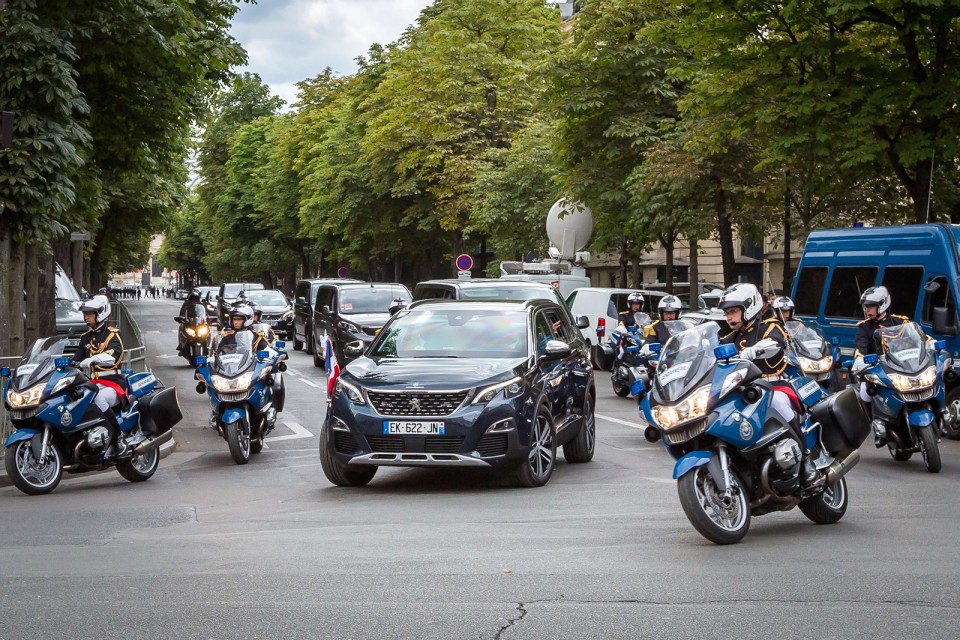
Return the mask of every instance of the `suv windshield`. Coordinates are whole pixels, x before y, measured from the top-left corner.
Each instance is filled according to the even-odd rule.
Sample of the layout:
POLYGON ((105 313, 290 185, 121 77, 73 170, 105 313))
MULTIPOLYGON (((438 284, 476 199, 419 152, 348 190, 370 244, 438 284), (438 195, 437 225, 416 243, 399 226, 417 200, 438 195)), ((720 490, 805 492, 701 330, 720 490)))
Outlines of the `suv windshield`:
POLYGON ((461 287, 460 298, 466 300, 489 300, 522 301, 544 299, 553 302, 562 302, 562 298, 556 289, 548 285, 543 287, 528 286, 524 287, 495 286, 481 287, 461 287))
POLYGON ((366 287, 342 289, 340 293, 340 313, 346 315, 372 313, 387 313, 393 299, 400 298, 409 303, 412 299, 404 287, 397 286, 381 286, 377 287, 366 287))
POLYGON ((236 298, 241 290, 248 290, 246 291, 263 289, 263 285, 255 283, 236 283, 234 284, 225 284, 223 296, 226 298, 236 298))
POLYGON ((63 272, 58 270, 55 279, 55 295, 56 299, 61 300, 77 301, 82 300, 67 276, 63 272))
POLYGON ((383 332, 371 352, 371 357, 408 358, 428 358, 447 357, 499 359, 512 359, 526 357, 528 353, 527 314, 523 311, 444 309, 415 309, 394 319, 383 332))
POLYGON ((269 306, 273 307, 278 306, 287 306, 288 304, 286 298, 280 293, 276 291, 252 291, 248 293, 248 300, 262 306, 269 306))

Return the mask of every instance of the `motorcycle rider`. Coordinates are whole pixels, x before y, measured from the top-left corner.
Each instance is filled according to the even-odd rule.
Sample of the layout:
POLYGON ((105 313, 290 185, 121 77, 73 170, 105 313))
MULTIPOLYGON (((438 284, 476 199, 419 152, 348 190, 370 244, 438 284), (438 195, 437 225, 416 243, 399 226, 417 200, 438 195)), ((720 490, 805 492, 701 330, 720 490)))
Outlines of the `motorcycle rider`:
POLYGON ((681 308, 681 302, 678 297, 671 295, 662 297, 658 305, 659 318, 651 324, 644 327, 645 345, 656 344, 665 344, 670 337, 670 333, 663 323, 679 319, 681 308))
POLYGON ((763 298, 756 286, 748 283, 739 283, 731 286, 723 292, 718 307, 724 311, 731 332, 720 339, 721 344, 732 344, 736 346, 741 358, 752 361, 760 370, 766 380, 774 384, 771 405, 787 422, 803 454, 800 473, 802 486, 807 490, 822 483, 823 479, 817 471, 803 437, 795 404, 799 405, 791 386, 778 383, 787 365, 785 350, 787 341, 786 335, 780 322, 774 318, 764 320, 761 316, 763 305, 763 298))
MULTIPOLYGON (((877 353, 875 334, 881 328, 899 326, 909 321, 908 317, 887 313, 892 301, 886 286, 869 287, 862 293, 860 301, 864 315, 864 320, 858 322, 855 340, 854 364, 852 369, 854 373, 858 373, 869 367, 864 361, 864 356, 877 353)), ((881 422, 871 420, 873 427, 876 447, 883 447, 887 441, 886 426, 881 422)), ((866 381, 861 381, 859 395, 868 416, 872 418, 872 397, 868 394, 866 381)))
POLYGON ((794 320, 794 315, 795 305, 791 298, 787 296, 779 296, 774 299, 772 306, 775 315, 780 322, 785 325, 789 321, 794 320))
POLYGON ((391 303, 388 309, 388 312, 391 317, 395 315, 400 311, 404 309, 407 305, 406 301, 402 298, 395 298, 391 303))
POLYGON ((252 330, 261 332, 270 345, 273 345, 276 340, 276 335, 271 326, 269 324, 262 322, 262 309, 255 302, 250 302, 248 306, 252 309, 253 317, 253 321, 252 330))
POLYGON ((254 323, 254 313, 248 304, 239 304, 232 307, 228 314, 229 328, 221 334, 221 338, 236 334, 243 331, 250 331, 254 334, 253 338, 252 351, 255 352, 262 350, 270 349, 271 345, 266 336, 263 332, 253 327, 254 323))
POLYGON ((115 370, 118 363, 122 360, 124 349, 118 329, 109 325, 107 321, 111 314, 111 305, 106 295, 95 295, 79 308, 89 329, 81 336, 79 345, 72 359, 73 363, 81 368, 89 370, 92 383, 98 387, 92 403, 102 412, 110 440, 102 455, 105 460, 121 456, 127 452, 126 443, 119 437, 121 432, 117 418, 111 408, 117 406, 126 392, 120 384, 104 376, 115 370))
POLYGON ((640 312, 644 301, 643 295, 636 290, 627 297, 628 310, 620 312, 618 316, 619 320, 618 326, 627 329, 636 325, 636 320, 634 316, 636 313, 640 312))
MULTIPOLYGON (((199 317, 196 312, 197 305, 200 305, 200 297, 199 293, 194 291, 190 293, 187 299, 182 305, 178 315, 186 319, 199 317)), ((182 322, 178 334, 178 353, 181 355, 186 342, 186 337, 184 329, 182 322)), ((205 319, 205 310, 203 316, 205 319)))

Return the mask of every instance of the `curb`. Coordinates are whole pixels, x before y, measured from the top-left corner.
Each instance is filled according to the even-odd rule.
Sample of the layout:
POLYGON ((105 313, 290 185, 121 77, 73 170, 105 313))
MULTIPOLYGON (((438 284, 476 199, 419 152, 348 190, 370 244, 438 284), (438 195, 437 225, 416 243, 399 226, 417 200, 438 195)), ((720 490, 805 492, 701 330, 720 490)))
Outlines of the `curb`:
MULTIPOLYGON (((175 451, 177 442, 174 437, 170 440, 159 447, 161 461, 175 451)), ((91 477, 103 473, 114 472, 113 468, 75 474, 64 474, 65 478, 72 477, 80 478, 91 477)), ((0 488, 14 485, 6 473, 5 469, 0 468, 0 488)))

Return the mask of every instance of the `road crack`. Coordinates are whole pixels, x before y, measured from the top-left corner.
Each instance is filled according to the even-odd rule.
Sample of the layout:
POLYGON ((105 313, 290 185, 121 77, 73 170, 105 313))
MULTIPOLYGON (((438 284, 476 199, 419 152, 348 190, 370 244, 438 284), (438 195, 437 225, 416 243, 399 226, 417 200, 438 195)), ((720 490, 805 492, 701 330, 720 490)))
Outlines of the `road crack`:
POLYGON ((524 619, 528 612, 524 603, 518 602, 516 605, 517 616, 508 619, 506 623, 502 625, 494 637, 494 640, 500 640, 504 633, 524 619))

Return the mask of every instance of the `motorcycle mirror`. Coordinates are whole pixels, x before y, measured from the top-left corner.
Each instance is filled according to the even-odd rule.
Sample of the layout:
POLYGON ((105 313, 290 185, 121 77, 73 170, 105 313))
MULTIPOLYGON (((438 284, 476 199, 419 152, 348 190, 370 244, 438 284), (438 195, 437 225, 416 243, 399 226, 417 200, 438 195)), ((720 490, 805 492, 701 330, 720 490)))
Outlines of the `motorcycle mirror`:
POLYGON ((179 323, 183 323, 184 321, 184 317, 182 316, 177 316, 173 318, 175 319, 174 320, 179 323))
POLYGON ((196 385, 196 390, 198 394, 202 394, 206 392, 206 386, 204 382, 198 382, 197 387, 196 385))
POLYGON ((877 364, 878 360, 877 354, 869 354, 864 357, 864 362, 869 365, 873 365, 877 364))
POLYGON ((207 364, 207 357, 205 356, 199 356, 195 359, 197 367, 204 366, 207 364))

